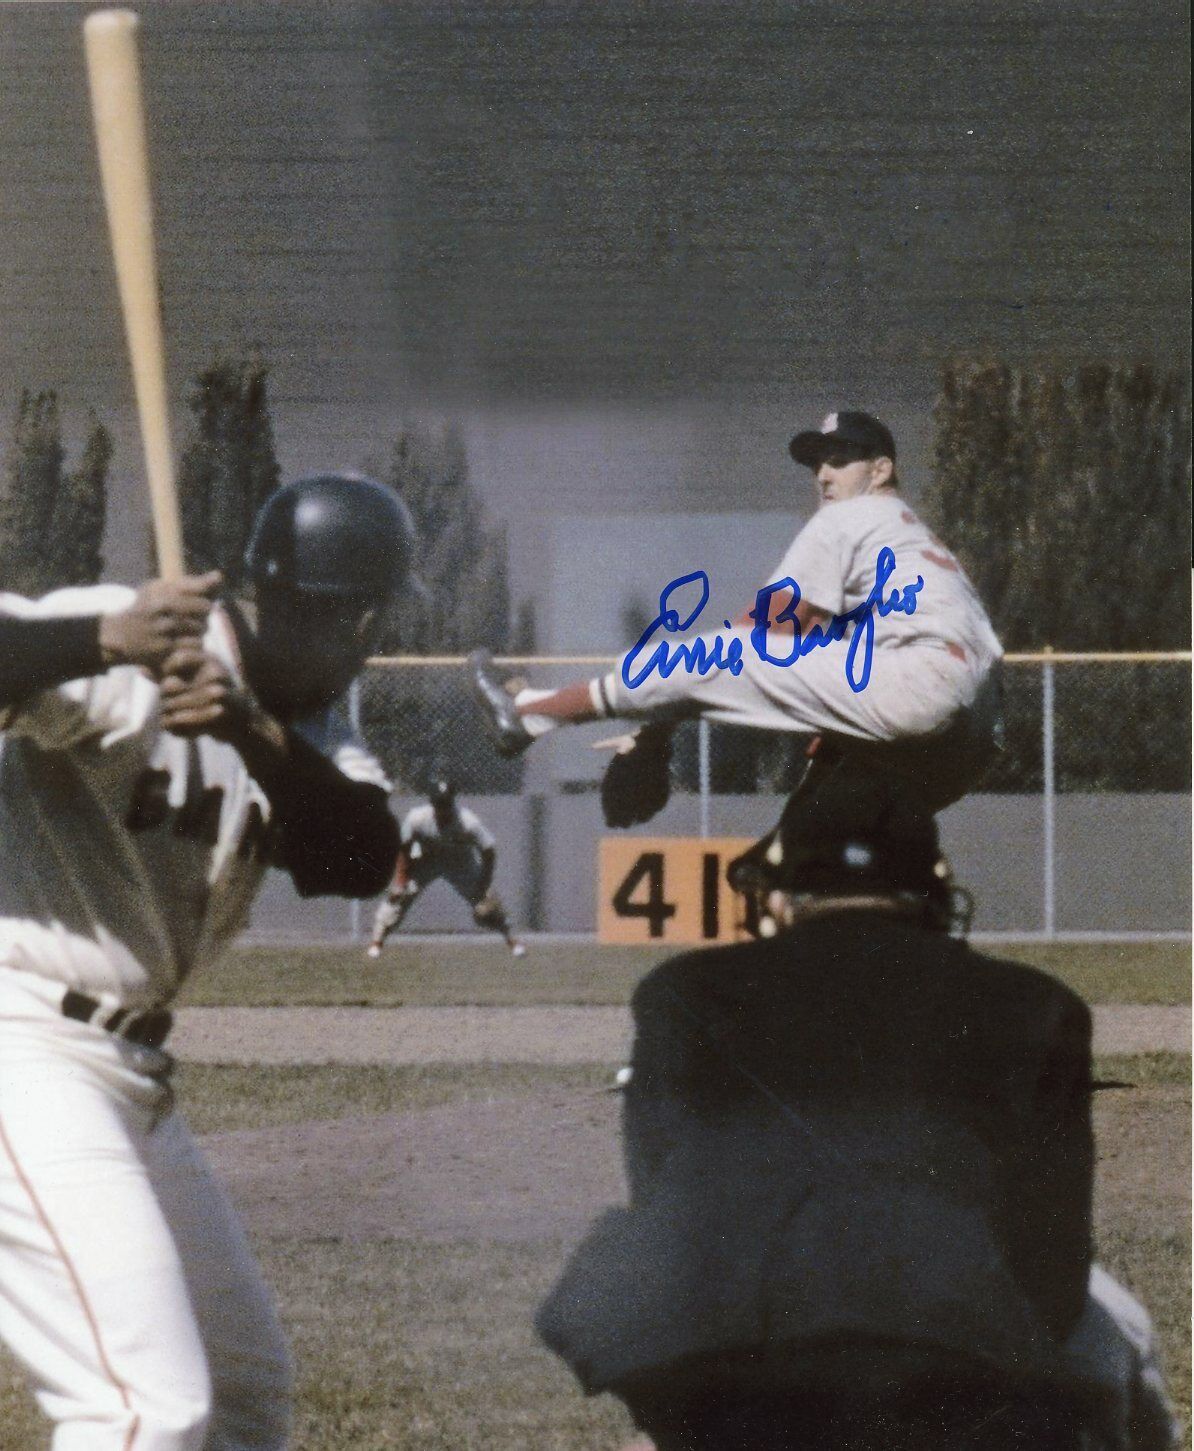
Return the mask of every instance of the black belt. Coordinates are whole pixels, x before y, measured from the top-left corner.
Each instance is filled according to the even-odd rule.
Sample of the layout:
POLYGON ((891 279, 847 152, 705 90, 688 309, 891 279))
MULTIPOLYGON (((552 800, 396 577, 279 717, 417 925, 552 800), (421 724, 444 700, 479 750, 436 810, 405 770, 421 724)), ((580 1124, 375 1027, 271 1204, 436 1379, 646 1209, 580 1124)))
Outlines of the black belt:
POLYGON ((159 1008, 136 1014, 124 1007, 107 1012, 101 1002, 87 995, 68 988, 61 1002, 61 1013, 70 1019, 98 1026, 137 1045, 152 1048, 160 1047, 167 1038, 173 1023, 172 1015, 168 1010, 159 1008))

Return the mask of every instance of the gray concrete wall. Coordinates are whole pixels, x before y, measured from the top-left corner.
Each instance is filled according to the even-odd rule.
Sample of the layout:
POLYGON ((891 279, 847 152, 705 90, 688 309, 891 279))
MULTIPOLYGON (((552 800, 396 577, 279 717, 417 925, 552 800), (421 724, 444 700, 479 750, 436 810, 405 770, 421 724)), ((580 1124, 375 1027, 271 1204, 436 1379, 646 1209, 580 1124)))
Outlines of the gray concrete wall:
MULTIPOLYGON (((1056 929, 1061 932, 1185 932, 1191 928, 1191 862, 1190 797, 1183 795, 1109 795, 1064 795, 1056 801, 1056 929)), ((603 830, 596 792, 470 798, 500 843, 496 884, 518 925, 551 932, 592 932, 596 924, 596 847, 603 830)), ((1035 933, 1044 927, 1043 810, 1041 797, 976 795, 942 814, 942 839, 958 878, 976 898, 975 932, 1035 933)), ((251 920, 253 936, 335 941, 350 935, 351 905, 339 900, 298 901, 284 876, 272 875, 251 920)), ((778 817, 781 797, 714 796, 710 803, 710 832, 716 836, 758 836, 778 817)), ((407 931, 466 931, 472 927, 470 910, 449 888, 439 883, 428 891, 408 919, 407 931)), ((699 830, 699 798, 680 794, 654 822, 636 832, 645 836, 696 835, 699 830)), ((372 904, 363 904, 359 916, 366 931, 371 920, 372 904)), ((397 797, 395 810, 404 811, 412 801, 397 797)))
MULTIPOLYGON (((531 532, 554 513, 787 507, 793 475, 784 448, 793 426, 853 400, 895 427, 907 484, 927 472, 937 363, 949 355, 1187 358, 1189 16, 1171 0, 989 0, 979 8, 947 0, 664 0, 547 7, 527 0, 234 2, 146 6, 142 33, 174 418, 184 420, 186 384, 219 346, 265 348, 280 459, 287 474, 387 457, 398 421, 417 411, 463 424, 475 481, 491 511, 510 522, 515 579, 539 580, 531 532)), ((139 444, 81 75, 78 4, 0 4, 1 398, 10 418, 23 387, 58 389, 73 444, 92 405, 115 435, 107 559, 116 576, 140 577, 144 528, 139 444)))

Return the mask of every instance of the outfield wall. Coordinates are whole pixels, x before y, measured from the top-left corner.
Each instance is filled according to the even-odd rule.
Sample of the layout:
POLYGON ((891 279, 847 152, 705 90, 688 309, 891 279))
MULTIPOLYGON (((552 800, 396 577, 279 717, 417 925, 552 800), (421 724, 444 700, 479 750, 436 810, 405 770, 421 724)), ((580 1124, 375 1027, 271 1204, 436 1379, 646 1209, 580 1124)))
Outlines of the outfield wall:
MULTIPOLYGON (((1187 794, 1064 794, 1054 799, 1054 925, 1056 933, 1186 933, 1191 927, 1191 800, 1187 794)), ((531 930, 586 933, 596 928, 596 845, 604 830, 595 791, 468 798, 499 841, 497 883, 516 923, 531 930)), ((1045 920, 1045 820, 1041 796, 974 795, 941 814, 943 842, 959 879, 976 897, 976 932, 1041 933, 1045 920)), ((351 939, 354 926, 367 933, 374 904, 351 905, 339 899, 298 900, 284 875, 272 874, 253 913, 250 934, 257 939, 290 938, 333 942, 351 939)), ((783 802, 780 796, 751 795, 711 797, 709 831, 716 836, 757 836, 774 823, 783 802)), ((449 888, 440 883, 428 890, 408 920, 406 931, 472 930, 471 912, 449 888)), ((680 794, 638 835, 699 835, 699 798, 680 794)), ((417 798, 395 797, 393 809, 402 814, 417 798)))

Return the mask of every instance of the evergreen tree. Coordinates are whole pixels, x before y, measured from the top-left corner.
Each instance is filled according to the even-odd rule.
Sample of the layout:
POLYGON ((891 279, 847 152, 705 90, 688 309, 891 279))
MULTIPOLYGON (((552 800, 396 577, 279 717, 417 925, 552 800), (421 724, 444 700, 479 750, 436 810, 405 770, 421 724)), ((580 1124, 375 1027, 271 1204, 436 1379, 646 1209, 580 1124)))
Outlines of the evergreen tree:
POLYGON ((102 540, 106 511, 107 473, 111 455, 111 437, 92 414, 79 466, 66 470, 57 397, 51 390, 34 394, 26 390, 19 405, 0 489, 0 588, 34 596, 65 585, 94 583, 102 571, 102 540))
MULTIPOLYGON (((1188 649, 1189 578, 1182 540, 1189 539, 1190 389, 1185 375, 1146 364, 1009 367, 1001 363, 962 361, 945 367, 936 411, 935 469, 924 510, 966 566, 1008 651, 1118 651, 1188 649)), ((1189 757, 1189 675, 1187 667, 1109 665, 1056 667, 1059 779, 1072 789, 1114 786, 1123 789, 1186 789, 1189 757)), ((1039 674, 1019 668, 1008 671, 1010 754, 996 780, 1006 788, 1034 789, 1039 785, 1040 733, 1039 674)))
POLYGON ((403 604, 387 631, 387 650, 392 653, 436 654, 465 652, 482 645, 496 651, 508 650, 512 636, 507 571, 507 543, 504 530, 488 525, 481 502, 469 482, 466 453, 458 432, 450 427, 438 431, 417 423, 403 427, 394 445, 386 478, 410 509, 418 539, 418 571, 427 591, 426 600, 403 604))
POLYGON ((533 598, 528 597, 521 600, 517 606, 511 648, 516 655, 529 655, 534 651, 537 634, 535 605, 533 598))
POLYGON ((255 516, 266 497, 278 487, 280 477, 268 404, 267 385, 268 369, 259 355, 219 357, 197 377, 187 398, 192 415, 190 435, 182 455, 179 473, 179 496, 187 566, 192 571, 220 568, 230 589, 234 589, 242 582, 243 558, 255 516))
POLYGON ((65 474, 55 511, 50 543, 54 551, 54 579, 64 584, 87 584, 97 582, 103 570, 102 542, 106 519, 107 480, 113 447, 110 435, 92 412, 89 417, 87 434, 78 466, 65 474))
MULTIPOLYGON (((457 430, 412 423, 402 427, 392 449, 386 479, 410 508, 418 536, 416 567, 425 592, 421 600, 405 593, 391 614, 382 648, 386 654, 463 654, 482 645, 500 654, 515 649, 516 632, 511 617, 505 530, 488 523, 480 500, 469 481, 466 451, 457 430)), ((521 764, 502 760, 493 751, 468 683, 458 669, 414 666, 400 672, 372 672, 362 702, 367 737, 409 789, 422 790, 436 776, 449 776, 462 791, 515 791, 521 780, 521 764)), ((533 648, 531 616, 525 608, 519 615, 517 649, 533 648)))

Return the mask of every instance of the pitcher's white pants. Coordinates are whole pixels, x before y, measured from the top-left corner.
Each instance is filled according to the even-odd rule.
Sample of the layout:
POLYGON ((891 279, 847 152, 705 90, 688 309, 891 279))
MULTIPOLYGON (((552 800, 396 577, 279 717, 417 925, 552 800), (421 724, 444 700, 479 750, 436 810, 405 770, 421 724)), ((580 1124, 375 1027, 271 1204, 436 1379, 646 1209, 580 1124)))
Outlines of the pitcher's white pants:
POLYGON ((53 1004, 61 989, 0 966, 0 1337, 27 1370, 41 1408, 55 1423, 52 1451, 280 1451, 287 1443, 291 1380, 284 1338, 256 1263, 231 1204, 211 1173, 173 1102, 167 1080, 172 1061, 164 1051, 135 1047, 98 1029, 63 1018, 53 1004))
MULTIPOLYGON (((681 663, 666 677, 655 670, 633 687, 626 685, 620 667, 603 678, 600 689, 609 715, 633 719, 679 719, 695 714, 734 725, 800 733, 830 730, 878 742, 931 734, 942 729, 961 710, 973 705, 984 674, 932 643, 876 648, 868 685, 861 691, 852 690, 845 668, 849 642, 837 642, 814 651, 786 667, 761 660, 751 644, 749 630, 723 631, 725 640, 737 639, 742 647, 742 671, 735 676, 730 670, 688 671, 681 663)), ((771 643, 776 654, 792 648, 790 638, 771 643)), ((711 654, 718 638, 712 634, 698 637, 711 654)), ((647 650, 636 663, 640 672, 651 654, 647 650)))
MULTIPOLYGON (((725 670, 688 673, 681 665, 665 678, 656 671, 631 689, 619 669, 589 685, 594 707, 601 714, 644 720, 682 720, 696 715, 733 725, 800 734, 836 732, 861 741, 896 746, 903 757, 901 769, 935 812, 972 790, 996 754, 1002 731, 998 664, 982 670, 936 645, 921 643, 876 648, 867 688, 855 692, 846 674, 847 644, 839 642, 817 650, 786 667, 760 660, 749 641, 749 631, 732 632, 743 645, 741 674, 725 670)), ((712 635, 703 638, 710 653, 716 642, 712 635)))

